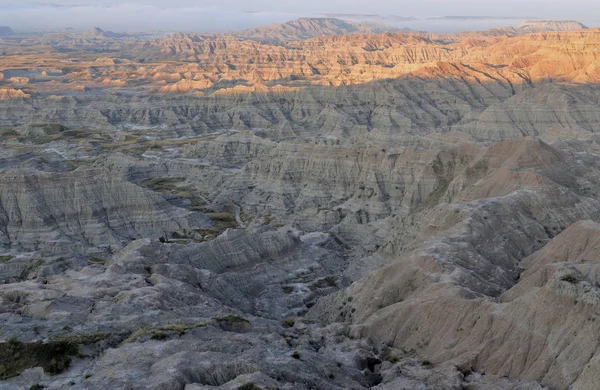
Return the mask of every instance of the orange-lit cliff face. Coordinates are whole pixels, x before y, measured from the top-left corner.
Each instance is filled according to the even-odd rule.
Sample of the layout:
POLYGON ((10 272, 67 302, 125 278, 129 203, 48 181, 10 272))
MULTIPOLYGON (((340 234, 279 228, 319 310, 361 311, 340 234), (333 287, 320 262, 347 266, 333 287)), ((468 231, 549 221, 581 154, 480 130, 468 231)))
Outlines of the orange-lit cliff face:
POLYGON ((129 37, 84 38, 78 35, 52 35, 40 38, 9 38, 2 42, 0 96, 5 103, 4 122, 9 125, 23 122, 22 115, 31 115, 30 120, 50 120, 58 114, 72 127, 83 110, 97 119, 86 125, 135 122, 135 118, 146 118, 155 105, 158 123, 168 125, 178 123, 194 133, 226 128, 280 128, 287 126, 302 131, 355 135, 366 129, 377 129, 386 134, 418 134, 460 132, 480 140, 494 140, 567 131, 594 131, 598 122, 594 106, 598 100, 595 86, 600 75, 597 60, 600 30, 586 29, 577 31, 545 32, 517 35, 495 30, 485 32, 448 35, 408 32, 369 35, 357 34, 327 36, 279 44, 267 44, 230 36, 193 35, 177 33, 160 39, 140 40, 129 37), (19 110, 9 109, 10 101, 45 100, 40 110, 30 111, 27 104, 19 110), (112 101, 121 101, 121 110, 92 98, 99 94, 109 94, 112 101), (133 96, 153 103, 131 105, 133 96), (169 115, 175 104, 186 108, 169 115), (159 103, 165 99, 174 103, 159 103), (200 112, 211 113, 209 118, 200 112))
POLYGON ((195 90, 206 94, 240 85, 283 85, 303 87, 309 85, 339 86, 365 83, 377 80, 416 76, 422 78, 443 78, 444 73, 477 79, 481 82, 494 82, 494 76, 519 84, 549 81, 595 82, 597 76, 596 51, 600 34, 595 29, 572 32, 548 32, 510 37, 499 32, 492 32, 440 36, 424 33, 392 33, 373 35, 356 34, 327 36, 277 45, 256 42, 231 36, 210 36, 179 34, 148 41, 136 41, 126 38, 63 36, 18 41, 18 53, 14 40, 6 41, 0 46, 6 54, 0 58, 0 69, 11 74, 28 74, 23 77, 5 77, 2 83, 5 87, 28 84, 26 93, 42 92, 53 89, 80 87, 126 88, 171 93, 185 93, 195 90), (32 83, 22 83, 24 78, 31 78, 32 83), (72 52, 68 47, 82 47, 72 52))

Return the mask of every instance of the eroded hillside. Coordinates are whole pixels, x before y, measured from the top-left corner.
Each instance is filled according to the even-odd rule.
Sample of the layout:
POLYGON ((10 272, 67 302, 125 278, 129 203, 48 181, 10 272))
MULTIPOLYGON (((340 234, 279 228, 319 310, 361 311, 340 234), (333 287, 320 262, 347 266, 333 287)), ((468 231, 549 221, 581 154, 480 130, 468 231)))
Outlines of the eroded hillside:
MULTIPOLYGON (((155 40, 96 33, 2 38, 0 63, 0 386, 10 389, 38 385, 56 389, 416 389, 593 389, 600 374, 598 347, 600 207, 600 127, 597 58, 600 32, 594 29, 526 34, 514 29, 449 35, 411 33, 334 35, 273 45, 227 36, 175 34, 155 40)), ((558 23, 531 28, 570 30, 577 27, 558 23)))

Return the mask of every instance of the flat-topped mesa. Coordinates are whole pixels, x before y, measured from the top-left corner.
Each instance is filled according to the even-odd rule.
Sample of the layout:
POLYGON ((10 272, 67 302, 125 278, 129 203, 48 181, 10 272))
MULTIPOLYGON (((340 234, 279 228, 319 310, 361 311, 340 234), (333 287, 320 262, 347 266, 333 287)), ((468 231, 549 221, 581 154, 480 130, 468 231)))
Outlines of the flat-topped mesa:
POLYGON ((588 27, 581 23, 573 20, 563 21, 544 20, 542 21, 528 21, 521 24, 516 28, 522 33, 534 33, 552 31, 576 31, 578 30, 587 29, 588 27))

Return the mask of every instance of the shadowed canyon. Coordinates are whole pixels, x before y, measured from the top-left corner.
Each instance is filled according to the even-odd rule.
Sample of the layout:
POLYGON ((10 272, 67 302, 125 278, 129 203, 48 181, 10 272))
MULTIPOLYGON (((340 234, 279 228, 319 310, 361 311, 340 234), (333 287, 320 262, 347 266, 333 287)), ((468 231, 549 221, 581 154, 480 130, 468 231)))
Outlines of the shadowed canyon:
POLYGON ((101 29, 32 34, 0 33, 0 389, 389 389, 583 390, 599 388, 600 368, 600 134, 600 31, 575 22, 531 21, 516 27, 448 34, 395 29, 378 22, 347 22, 331 18, 314 18, 226 34, 175 33, 162 36, 116 34, 101 29))

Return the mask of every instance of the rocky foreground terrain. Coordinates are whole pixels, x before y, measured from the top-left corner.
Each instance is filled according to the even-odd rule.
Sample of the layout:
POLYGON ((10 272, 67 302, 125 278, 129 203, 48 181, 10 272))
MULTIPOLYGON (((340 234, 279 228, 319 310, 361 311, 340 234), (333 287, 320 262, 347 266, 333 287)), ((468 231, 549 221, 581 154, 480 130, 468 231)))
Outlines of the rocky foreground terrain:
POLYGON ((600 381, 600 121, 600 30, 579 28, 576 24, 536 22, 541 31, 528 35, 532 27, 443 35, 414 32, 337 35, 267 44, 239 37, 177 34, 152 39, 116 35, 101 31, 0 38, 0 388, 5 389, 490 389, 595 389, 600 381))

